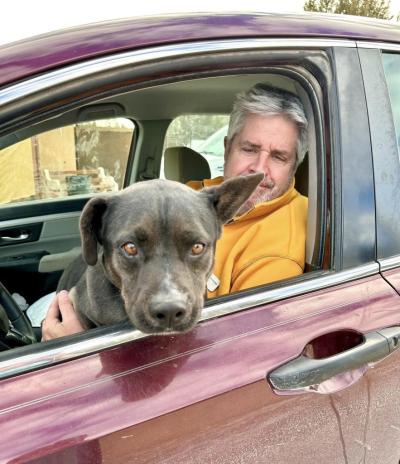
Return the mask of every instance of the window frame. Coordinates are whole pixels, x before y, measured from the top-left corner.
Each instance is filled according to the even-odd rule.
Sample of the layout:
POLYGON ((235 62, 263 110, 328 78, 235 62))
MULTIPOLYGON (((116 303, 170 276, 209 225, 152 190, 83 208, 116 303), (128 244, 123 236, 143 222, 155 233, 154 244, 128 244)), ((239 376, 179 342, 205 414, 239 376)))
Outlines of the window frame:
MULTIPOLYGON (((244 57, 239 52, 251 49, 253 53, 250 59, 254 59, 254 49, 258 52, 254 70, 265 67, 265 53, 276 52, 275 60, 279 54, 291 52, 299 64, 291 66, 290 72, 314 93, 312 102, 324 101, 330 103, 331 96, 323 95, 323 87, 318 84, 318 79, 325 79, 324 72, 328 73, 326 57, 334 47, 354 47, 353 42, 344 40, 311 40, 284 39, 262 40, 253 39, 247 41, 241 40, 198 43, 187 45, 158 47, 145 53, 126 53, 119 57, 130 65, 120 73, 114 71, 121 65, 115 57, 103 58, 50 73, 42 77, 48 86, 59 86, 78 72, 66 89, 58 89, 58 101, 65 99, 64 111, 94 101, 96 88, 108 80, 111 89, 110 95, 119 93, 123 91, 114 80, 117 73, 122 81, 125 76, 124 72, 132 73, 132 66, 137 66, 141 75, 154 75, 154 68, 163 71, 174 67, 175 63, 171 56, 186 63, 187 69, 183 72, 179 65, 173 76, 162 80, 186 79, 193 75, 194 57, 198 66, 206 75, 238 73, 238 65, 232 57, 232 52, 237 51, 236 59, 244 57), (75 91, 95 68, 98 72, 105 63, 106 71, 98 76, 96 81, 90 80, 91 90, 90 97, 86 96, 79 101, 79 96, 88 89, 84 84, 79 92, 75 91), (220 69, 215 72, 216 43, 228 54, 221 61, 220 69), (313 70, 313 74, 306 70, 304 59, 308 56, 308 68, 313 70), (161 60, 157 63, 151 62, 154 54, 161 60), (314 85, 308 82, 309 76, 314 76, 314 85), (142 57, 147 54, 149 63, 142 57), (260 64, 263 56, 264 66, 260 64)), ((324 262, 325 269, 311 272, 290 280, 226 296, 207 302, 201 321, 209 320, 271 302, 287 298, 377 273, 377 263, 368 263, 352 269, 335 269, 335 255, 341 245, 340 238, 335 237, 336 228, 328 232, 331 206, 334 188, 331 184, 332 191, 327 191, 319 208, 325 212, 319 231, 325 238, 318 243, 328 256, 324 262), (330 250, 332 243, 336 246, 330 250)), ((94 329, 88 332, 34 346, 25 347, 0 354, 0 379, 103 350, 147 336, 129 327, 116 326, 94 329)), ((20 100, 8 97, 17 94, 20 98, 24 92, 32 95, 26 102, 25 108, 47 108, 41 104, 48 88, 41 89, 41 76, 25 83, 17 84, 0 93, 0 104, 7 99, 5 117, 0 119, 0 135, 9 133, 13 125, 20 128, 22 123, 20 116, 24 106, 20 100)), ((336 108, 326 108, 324 115, 318 113, 321 123, 318 127, 319 152, 325 153, 323 137, 330 137, 332 122, 330 112, 336 108)), ((34 112, 28 123, 33 124, 46 117, 54 116, 54 108, 34 112)), ((327 188, 325 181, 330 172, 329 161, 321 160, 320 181, 327 188)), ((80 210, 86 200, 74 202, 75 211, 80 210)), ((141 88, 136 82, 130 84, 130 89, 141 88)), ((239 70, 250 72, 242 62, 239 70)), ((161 81, 156 79, 146 84, 151 86, 161 81)), ((40 207, 43 216, 43 202, 40 207)), ((322 109, 317 106, 316 113, 322 109)))

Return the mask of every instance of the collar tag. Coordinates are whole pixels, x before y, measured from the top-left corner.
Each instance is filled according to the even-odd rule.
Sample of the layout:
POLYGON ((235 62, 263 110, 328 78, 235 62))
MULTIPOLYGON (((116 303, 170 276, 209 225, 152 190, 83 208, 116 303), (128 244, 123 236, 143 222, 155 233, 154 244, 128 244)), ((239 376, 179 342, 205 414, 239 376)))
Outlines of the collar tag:
POLYGON ((220 280, 213 274, 212 273, 207 282, 207 287, 208 291, 212 292, 216 290, 219 286, 220 284, 220 280))

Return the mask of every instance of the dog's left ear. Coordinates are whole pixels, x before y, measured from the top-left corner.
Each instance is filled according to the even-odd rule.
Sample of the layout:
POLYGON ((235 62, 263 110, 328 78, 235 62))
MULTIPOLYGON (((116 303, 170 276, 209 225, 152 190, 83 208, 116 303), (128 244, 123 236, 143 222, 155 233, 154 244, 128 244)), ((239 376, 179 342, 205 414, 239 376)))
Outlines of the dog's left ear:
POLYGON ((94 197, 88 201, 82 212, 80 220, 80 226, 82 246, 82 254, 86 263, 92 266, 96 264, 98 256, 97 249, 97 242, 101 243, 101 238, 100 233, 102 222, 102 217, 107 207, 107 198, 103 197, 94 197))
POLYGON ((201 190, 201 194, 206 194, 216 210, 217 215, 221 223, 225 223, 234 217, 235 214, 243 204, 251 195, 259 184, 264 179, 264 174, 260 172, 251 175, 234 177, 227 180, 218 186, 214 187, 208 187, 201 190))

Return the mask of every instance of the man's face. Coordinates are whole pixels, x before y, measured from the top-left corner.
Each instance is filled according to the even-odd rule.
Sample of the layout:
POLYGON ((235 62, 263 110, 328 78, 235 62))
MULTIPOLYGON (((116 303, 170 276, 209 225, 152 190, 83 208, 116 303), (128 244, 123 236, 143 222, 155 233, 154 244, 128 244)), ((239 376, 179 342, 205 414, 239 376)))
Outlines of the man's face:
POLYGON ((240 208, 239 215, 244 213, 259 203, 277 198, 286 192, 290 186, 295 172, 297 140, 299 135, 298 129, 295 123, 284 116, 264 116, 250 113, 246 118, 243 128, 233 139, 229 144, 225 138, 224 171, 224 179, 241 175, 246 175, 257 172, 263 172, 265 176, 263 181, 245 204, 240 208))

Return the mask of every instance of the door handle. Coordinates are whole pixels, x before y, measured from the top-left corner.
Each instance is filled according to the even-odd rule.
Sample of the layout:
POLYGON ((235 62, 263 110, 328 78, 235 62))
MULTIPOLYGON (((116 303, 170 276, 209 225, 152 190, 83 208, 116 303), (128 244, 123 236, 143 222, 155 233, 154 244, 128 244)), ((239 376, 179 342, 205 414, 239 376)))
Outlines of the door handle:
POLYGON ((25 232, 21 232, 21 234, 15 237, 7 236, 1 236, 1 240, 5 241, 6 242, 16 242, 25 240, 29 238, 30 236, 30 234, 25 232))
POLYGON ((320 384, 336 375, 367 365, 365 364, 376 362, 384 358, 399 347, 400 343, 400 325, 364 334, 364 341, 355 347, 329 357, 321 359, 314 359, 301 355, 269 373, 267 377, 272 385, 277 390, 292 390, 301 389, 320 384))
POLYGON ((4 228, 0 230, 0 247, 3 246, 15 245, 21 243, 38 241, 40 238, 44 224, 43 222, 35 222, 37 223, 23 224, 17 225, 12 227, 4 228))

